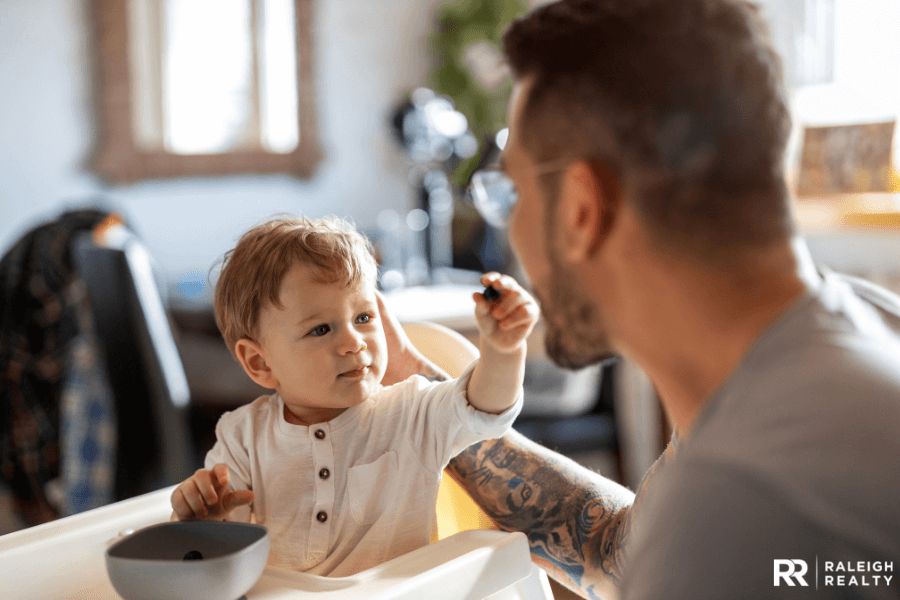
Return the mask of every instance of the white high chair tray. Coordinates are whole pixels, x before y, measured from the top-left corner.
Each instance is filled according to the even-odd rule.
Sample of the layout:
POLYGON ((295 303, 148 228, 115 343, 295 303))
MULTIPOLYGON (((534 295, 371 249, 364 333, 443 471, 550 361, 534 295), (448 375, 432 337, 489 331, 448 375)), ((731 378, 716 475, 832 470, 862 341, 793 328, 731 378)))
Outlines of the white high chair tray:
MULTIPOLYGON (((283 600, 300 598, 337 599, 418 600, 422 598, 456 600, 552 600, 546 573, 531 564, 527 539, 523 534, 483 530, 462 532, 350 577, 328 578, 268 567, 258 582, 245 596, 247 600, 283 600)), ((168 500, 175 486, 57 521, 0 537, 0 588, 20 600, 55 599, 120 600, 108 578, 105 565, 105 550, 124 532, 167 520, 172 512, 168 500)))

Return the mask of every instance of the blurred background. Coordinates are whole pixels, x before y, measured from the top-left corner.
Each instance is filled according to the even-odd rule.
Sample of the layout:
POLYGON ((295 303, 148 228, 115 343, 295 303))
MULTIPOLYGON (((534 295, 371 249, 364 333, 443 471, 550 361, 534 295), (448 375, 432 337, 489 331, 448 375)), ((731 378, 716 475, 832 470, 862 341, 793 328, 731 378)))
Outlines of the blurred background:
MULTIPOLYGON (((32 491, 50 510, 29 515, 8 491, 0 497, 1 533, 172 483, 210 448, 213 423, 223 411, 252 400, 263 391, 250 384, 217 336, 210 305, 214 265, 246 229, 275 213, 346 216, 375 241, 381 263, 381 282, 401 320, 432 320, 475 339, 470 297, 479 272, 492 268, 522 276, 508 250, 504 230, 482 219, 465 187, 474 168, 491 163, 502 146, 509 81, 499 53, 499 38, 508 21, 543 2, 519 0, 0 0, 0 254, 7 254, 37 226, 60 222, 60 214, 90 208, 98 211, 63 223, 67 268, 82 279, 93 310, 92 332, 97 365, 84 367, 89 379, 105 369, 108 387, 86 394, 101 404, 59 404, 73 377, 47 379, 45 452, 61 454, 90 440, 93 488, 79 492, 51 458, 44 488, 32 491), (68 421, 74 411, 97 416, 94 430, 73 431, 68 421), (128 440, 141 423, 155 422, 146 440, 128 440), (134 315, 110 325, 118 312, 134 315)), ((900 193, 895 122, 900 111, 900 4, 895 0, 767 0, 761 3, 786 64, 794 126, 787 161, 798 197, 795 208, 815 258, 834 269, 858 273, 895 288, 900 287, 900 193)), ((623 363, 573 374, 561 372, 543 358, 539 330, 532 342, 521 431, 634 488, 669 435, 650 386, 635 368, 623 363)), ((70 336, 56 339, 62 372, 71 374, 75 355, 70 336)), ((4 462, 7 485, 21 487, 24 475, 4 462)))

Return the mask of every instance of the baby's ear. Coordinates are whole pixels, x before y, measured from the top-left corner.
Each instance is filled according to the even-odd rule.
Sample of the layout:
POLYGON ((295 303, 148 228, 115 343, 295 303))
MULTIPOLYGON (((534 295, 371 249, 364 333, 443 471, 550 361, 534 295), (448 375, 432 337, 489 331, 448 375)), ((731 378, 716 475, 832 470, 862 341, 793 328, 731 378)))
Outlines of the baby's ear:
POLYGON ((262 347, 256 342, 247 338, 242 338, 235 343, 235 354, 242 367, 251 379, 259 385, 265 388, 274 389, 278 388, 278 383, 266 361, 262 347))

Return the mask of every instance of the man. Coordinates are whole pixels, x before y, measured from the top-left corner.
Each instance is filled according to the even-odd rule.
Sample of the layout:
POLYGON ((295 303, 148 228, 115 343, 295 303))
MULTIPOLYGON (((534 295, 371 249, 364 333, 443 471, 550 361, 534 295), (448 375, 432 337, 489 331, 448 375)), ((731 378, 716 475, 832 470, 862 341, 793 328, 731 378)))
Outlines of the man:
MULTIPOLYGON (((509 238, 543 307, 549 354, 562 365, 577 368, 620 354, 640 365, 654 383, 677 436, 634 497, 626 490, 514 434, 471 447, 451 463, 451 473, 502 528, 527 532, 535 561, 583 596, 628 598, 897 597, 900 587, 892 572, 900 566, 900 305, 896 296, 865 282, 816 270, 791 219, 783 156, 790 126, 780 67, 757 9, 743 0, 565 0, 540 8, 512 25, 503 42, 515 81, 503 167, 519 196, 509 224, 509 238)), ((398 371, 427 367, 395 334, 392 357, 398 371)))

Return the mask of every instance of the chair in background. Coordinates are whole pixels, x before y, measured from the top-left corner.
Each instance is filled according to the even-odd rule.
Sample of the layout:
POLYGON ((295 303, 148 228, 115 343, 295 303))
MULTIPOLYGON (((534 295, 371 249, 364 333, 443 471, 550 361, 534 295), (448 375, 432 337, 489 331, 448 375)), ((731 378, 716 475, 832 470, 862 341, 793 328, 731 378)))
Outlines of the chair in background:
POLYGON ((189 399, 187 383, 146 249, 116 216, 102 209, 71 210, 29 231, 0 259, 0 440, 2 477, 19 519, 4 524, 4 529, 32 526, 157 489, 184 479, 197 465, 184 417, 189 399))
POLYGON ((119 222, 113 219, 90 233, 83 233, 74 240, 74 251, 77 268, 91 300, 95 329, 105 361, 109 382, 114 399, 117 427, 115 497, 119 500, 156 490, 188 478, 199 465, 188 426, 189 389, 150 256, 143 243, 119 222))
MULTIPOLYGON (((85 209, 65 212, 53 220, 42 223, 22 235, 0 260, 0 483, 9 491, 3 495, 13 501, 12 519, 4 519, 4 530, 36 525, 70 513, 61 448, 65 443, 67 418, 63 414, 70 405, 83 415, 93 412, 94 419, 82 419, 82 423, 108 422, 112 404, 102 385, 101 377, 94 376, 91 368, 97 361, 77 359, 94 354, 90 312, 74 263, 70 242, 79 232, 89 231, 108 215, 104 211, 85 209)), ((90 452, 96 448, 84 444, 101 424, 70 431, 72 446, 78 446, 88 458, 79 474, 90 472, 84 480, 97 482, 88 492, 79 494, 90 506, 110 501, 109 465, 111 452, 90 452)))

